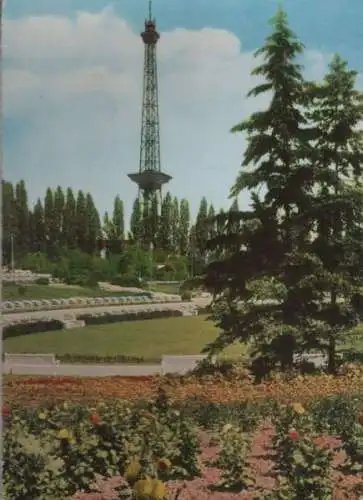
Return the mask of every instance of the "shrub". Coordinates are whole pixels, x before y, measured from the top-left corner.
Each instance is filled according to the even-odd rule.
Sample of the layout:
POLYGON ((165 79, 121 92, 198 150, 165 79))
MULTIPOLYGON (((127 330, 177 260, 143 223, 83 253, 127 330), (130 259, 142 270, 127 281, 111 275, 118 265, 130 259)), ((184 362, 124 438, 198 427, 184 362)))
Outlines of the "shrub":
POLYGON ((39 277, 35 282, 35 284, 40 285, 49 285, 50 283, 50 282, 49 278, 45 277, 39 277))
POLYGON ((352 424, 350 429, 345 428, 344 432, 342 433, 343 443, 343 448, 347 456, 346 465, 355 473, 363 471, 363 414, 360 414, 356 420, 352 424))
POLYGON ((15 422, 10 431, 6 432, 4 440, 3 461, 4 494, 6 498, 14 500, 22 500, 26 498, 45 500, 49 498, 62 498, 59 486, 55 480, 64 463, 50 454, 50 447, 38 438, 24 430, 24 425, 20 422, 15 422))
MULTIPOLYGON (((276 465, 277 470, 286 481, 284 487, 289 493, 288 497, 295 500, 302 498, 312 500, 319 498, 331 498, 332 492, 332 486, 330 476, 330 471, 332 460, 332 452, 326 447, 324 442, 318 443, 319 439, 312 439, 313 435, 312 419, 301 404, 296 403, 286 408, 282 408, 274 418, 276 433, 273 439, 274 448, 277 454, 276 465)), ((283 493, 282 489, 279 493, 283 493)))
POLYGON ((159 318, 167 318, 171 317, 182 316, 182 312, 175 310, 165 310, 163 311, 142 311, 133 313, 111 314, 107 313, 99 316, 94 316, 89 314, 79 315, 76 319, 84 321, 86 325, 95 325, 113 323, 128 321, 137 321, 154 319, 159 318))
POLYGON ((239 428, 227 423, 223 428, 221 433, 222 443, 222 448, 215 465, 222 469, 221 481, 216 487, 227 490, 239 491, 247 488, 253 484, 253 480, 249 477, 248 470, 248 454, 250 450, 250 440, 248 436, 242 432, 239 428))
POLYGON ((181 299, 184 301, 190 302, 192 298, 192 292, 190 290, 186 290, 181 293, 181 299))
MULTIPOLYGON (((145 358, 141 357, 133 356, 126 356, 122 355, 106 356, 91 355, 81 354, 64 354, 62 355, 57 355, 57 359, 65 363, 98 364, 96 363, 105 364, 122 364, 124 363, 137 364, 146 362, 145 358)), ((158 362, 161 360, 152 360, 158 362)), ((150 362, 151 358, 146 361, 150 362)))
POLYGON ((143 286, 143 282, 138 276, 131 274, 125 274, 121 275, 118 275, 111 279, 110 282, 112 285, 128 287, 135 287, 139 288, 143 286))
POLYGON ((3 339, 21 336, 35 333, 39 333, 49 331, 53 331, 61 330, 65 327, 62 321, 54 319, 52 320, 41 320, 33 322, 23 323, 9 325, 3 326, 3 339))

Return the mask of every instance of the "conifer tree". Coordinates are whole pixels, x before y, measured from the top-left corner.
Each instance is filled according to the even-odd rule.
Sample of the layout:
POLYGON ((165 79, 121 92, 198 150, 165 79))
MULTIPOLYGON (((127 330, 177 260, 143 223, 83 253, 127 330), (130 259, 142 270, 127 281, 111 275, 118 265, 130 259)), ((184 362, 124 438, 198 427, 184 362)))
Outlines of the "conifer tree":
POLYGON ((235 197, 245 189, 250 191, 252 202, 251 211, 237 213, 231 210, 226 216, 225 227, 223 235, 225 247, 221 261, 210 264, 204 283, 216 294, 217 300, 222 297, 224 305, 218 319, 222 332, 218 339, 208 347, 209 352, 220 349, 238 339, 250 342, 254 349, 255 362, 267 366, 273 366, 278 362, 284 369, 292 366, 294 350, 301 346, 301 326, 308 306, 301 281, 311 271, 310 258, 306 254, 301 233, 306 233, 305 227, 294 224, 295 217, 304 210, 309 203, 312 180, 311 147, 309 142, 313 132, 307 125, 302 107, 306 104, 306 84, 296 59, 303 51, 302 45, 288 26, 286 14, 280 8, 273 22, 273 33, 267 37, 265 45, 254 54, 263 62, 253 71, 253 75, 262 77, 264 81, 249 92, 248 96, 258 96, 268 92, 272 94, 270 105, 266 110, 253 113, 248 119, 233 127, 232 132, 245 132, 247 136, 247 146, 242 164, 242 169, 231 191, 231 196, 235 197), (279 301, 270 303, 268 295, 261 303, 253 292, 256 288, 252 283, 267 280, 279 285, 272 288, 279 301), (229 232, 239 218, 239 232, 233 235, 229 232), (257 193, 261 187, 266 187, 266 194, 262 197, 257 193))
POLYGON ((358 188, 359 180, 363 178, 363 132, 360 126, 363 119, 363 93, 355 89, 357 72, 349 70, 346 62, 335 54, 322 84, 311 85, 311 103, 309 115, 317 130, 317 135, 314 145, 314 166, 315 194, 311 210, 304 214, 305 226, 314 223, 317 232, 312 241, 312 250, 318 259, 320 270, 320 279, 316 278, 315 287, 323 290, 327 299, 320 304, 320 309, 312 314, 312 319, 320 322, 320 335, 313 339, 315 345, 327 351, 329 356, 329 370, 334 373, 336 366, 336 354, 337 344, 357 320, 358 309, 353 306, 353 299, 363 285, 360 263, 362 262, 363 246, 362 232, 363 214, 362 191, 358 188))

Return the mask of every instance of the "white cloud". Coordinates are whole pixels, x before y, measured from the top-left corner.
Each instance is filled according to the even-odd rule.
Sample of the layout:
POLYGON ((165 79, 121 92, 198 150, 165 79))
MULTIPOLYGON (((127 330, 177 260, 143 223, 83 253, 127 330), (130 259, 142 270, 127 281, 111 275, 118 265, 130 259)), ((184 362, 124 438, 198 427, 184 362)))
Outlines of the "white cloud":
MULTIPOLYGON (((6 148, 5 171, 10 178, 25 178, 29 184, 31 197, 42 195, 47 185, 69 185, 91 191, 102 210, 111 207, 113 197, 118 191, 129 208, 137 190, 126 177, 127 173, 138 169, 139 125, 142 84, 143 48, 141 39, 124 20, 118 18, 111 9, 107 9, 98 14, 81 13, 74 19, 46 16, 4 21, 5 62, 4 83, 5 117, 16 117, 26 123, 15 148, 6 148)), ((229 134, 229 129, 252 111, 266 103, 266 99, 245 99, 247 92, 255 83, 249 73, 256 63, 251 52, 241 52, 240 40, 233 34, 224 30, 205 28, 198 31, 179 29, 161 34, 158 51, 162 154, 163 169, 175 177, 169 187, 174 195, 190 199, 194 211, 203 194, 218 206, 225 205, 229 190, 238 172, 243 146, 243 138, 229 134)), ((322 76, 326 64, 325 56, 311 51, 306 59, 312 78, 322 76)))

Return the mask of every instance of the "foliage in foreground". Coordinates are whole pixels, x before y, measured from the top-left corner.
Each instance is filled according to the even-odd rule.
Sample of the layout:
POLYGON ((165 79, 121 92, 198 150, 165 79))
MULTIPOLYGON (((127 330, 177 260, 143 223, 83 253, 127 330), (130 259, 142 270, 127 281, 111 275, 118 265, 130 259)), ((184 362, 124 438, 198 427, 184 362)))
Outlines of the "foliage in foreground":
POLYGON ((175 479, 187 480, 200 475, 198 456, 200 452, 196 429, 202 429, 214 437, 220 445, 220 453, 215 464, 221 471, 221 480, 209 488, 234 492, 254 491, 255 485, 249 454, 254 432, 259 425, 272 419, 275 430, 272 446, 276 454, 275 467, 280 479, 280 487, 265 498, 311 499, 322 498, 331 499, 335 480, 332 475, 334 471, 333 456, 338 446, 346 452, 346 458, 341 469, 345 474, 356 475, 361 471, 355 465, 362 461, 361 437, 363 430, 363 398, 343 396, 316 400, 304 406, 300 402, 287 405, 267 401, 251 406, 240 406, 237 411, 227 405, 220 405, 214 409, 213 419, 204 419, 212 408, 202 402, 191 413, 189 405, 175 409, 164 393, 160 392, 155 402, 133 405, 116 403, 100 404, 96 407, 66 404, 48 407, 38 407, 31 410, 3 408, 3 418, 5 423, 4 444, 4 477, 6 497, 15 500, 26 498, 45 500, 49 498, 69 498, 78 491, 90 491, 98 476, 106 477, 119 476, 123 478, 119 486, 119 498, 159 500, 170 499, 168 482, 175 479), (325 417, 322 425, 319 419, 325 409, 325 417), (349 413, 350 419, 344 421, 344 412, 349 413), (338 420, 340 435, 335 436, 338 420))
POLYGON ((139 479, 153 478, 158 479, 189 478, 200 474, 197 459, 199 449, 194 426, 176 410, 169 407, 167 401, 160 400, 150 404, 148 408, 131 408, 126 405, 116 404, 112 406, 99 405, 95 408, 63 405, 49 409, 38 409, 31 411, 7 412, 4 439, 4 479, 7 498, 18 500, 25 498, 65 498, 80 490, 87 491, 98 475, 105 476, 122 475, 131 480, 131 470, 136 461, 141 466, 136 475, 139 479))

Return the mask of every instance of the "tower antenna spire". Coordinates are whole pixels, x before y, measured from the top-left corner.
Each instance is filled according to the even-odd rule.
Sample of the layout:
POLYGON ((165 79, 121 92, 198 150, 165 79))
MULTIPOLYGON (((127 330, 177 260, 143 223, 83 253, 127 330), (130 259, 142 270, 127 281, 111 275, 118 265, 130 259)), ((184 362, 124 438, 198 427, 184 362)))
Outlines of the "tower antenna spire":
POLYGON ((161 170, 160 147, 160 131, 159 114, 158 93, 157 60, 156 48, 160 35, 156 28, 156 21, 152 19, 152 0, 148 0, 149 14, 149 19, 145 19, 144 28, 141 37, 144 44, 144 65, 141 128, 140 149, 139 172, 135 172, 127 175, 131 180, 136 183, 139 189, 139 193, 142 197, 143 205, 147 212, 149 204, 157 196, 160 206, 162 186, 170 181, 172 177, 161 170))

